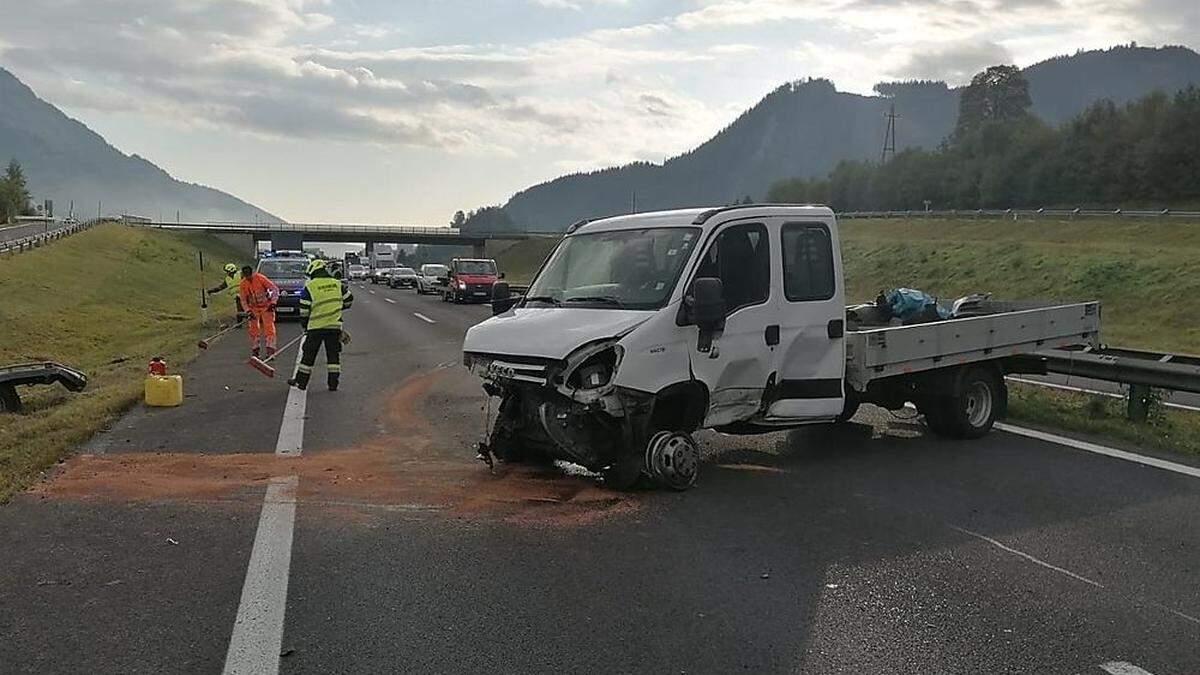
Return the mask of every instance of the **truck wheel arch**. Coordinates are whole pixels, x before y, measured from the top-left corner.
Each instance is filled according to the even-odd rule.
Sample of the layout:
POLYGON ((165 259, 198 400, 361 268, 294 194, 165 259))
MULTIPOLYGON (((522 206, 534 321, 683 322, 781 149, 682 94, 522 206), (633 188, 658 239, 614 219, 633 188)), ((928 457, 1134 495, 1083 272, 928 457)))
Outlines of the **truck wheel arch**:
POLYGON ((654 397, 650 418, 651 428, 657 431, 662 430, 692 432, 701 427, 707 413, 709 397, 709 392, 703 383, 693 380, 671 385, 660 390, 654 397))

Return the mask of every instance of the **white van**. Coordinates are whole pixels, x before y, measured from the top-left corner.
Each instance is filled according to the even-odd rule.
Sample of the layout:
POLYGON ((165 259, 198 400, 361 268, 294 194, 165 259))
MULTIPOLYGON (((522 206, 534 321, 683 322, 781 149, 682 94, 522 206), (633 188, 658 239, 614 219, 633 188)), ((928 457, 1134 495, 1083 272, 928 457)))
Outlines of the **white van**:
POLYGON ((677 489, 693 484, 700 456, 689 433, 704 427, 731 433, 752 433, 847 419, 863 401, 898 409, 913 401, 935 432, 956 438, 985 435, 1006 405, 1005 373, 1045 371, 1034 353, 1043 348, 1098 343, 1099 304, 982 304, 972 317, 912 325, 848 326, 837 221, 827 206, 749 206, 697 209, 620 216, 574 226, 547 259, 523 298, 511 298, 503 281, 496 285, 492 318, 469 329, 463 347, 465 364, 483 379, 486 392, 501 399, 498 417, 479 453, 483 459, 563 458, 601 472, 612 485, 626 487, 645 474, 677 489))

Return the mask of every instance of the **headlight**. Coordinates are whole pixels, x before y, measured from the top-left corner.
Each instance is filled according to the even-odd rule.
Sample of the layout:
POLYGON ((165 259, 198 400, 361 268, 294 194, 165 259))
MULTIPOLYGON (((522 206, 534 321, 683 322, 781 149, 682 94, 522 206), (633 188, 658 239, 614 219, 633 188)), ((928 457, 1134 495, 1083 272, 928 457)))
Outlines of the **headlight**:
POLYGON ((623 348, 619 345, 613 344, 602 348, 584 359, 567 377, 567 385, 572 388, 582 390, 589 390, 599 388, 607 385, 611 382, 623 356, 623 348))
POLYGON ((465 282, 460 281, 458 284, 458 288, 461 290, 466 290, 467 286, 465 282))

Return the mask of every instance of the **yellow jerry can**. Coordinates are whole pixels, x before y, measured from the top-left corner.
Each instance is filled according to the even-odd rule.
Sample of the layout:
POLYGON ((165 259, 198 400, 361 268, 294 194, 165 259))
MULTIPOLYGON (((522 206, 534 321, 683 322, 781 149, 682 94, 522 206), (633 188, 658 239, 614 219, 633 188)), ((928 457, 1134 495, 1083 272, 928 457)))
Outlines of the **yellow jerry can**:
POLYGON ((181 375, 151 375, 145 379, 145 401, 147 405, 158 407, 172 407, 181 405, 183 397, 183 384, 181 375))

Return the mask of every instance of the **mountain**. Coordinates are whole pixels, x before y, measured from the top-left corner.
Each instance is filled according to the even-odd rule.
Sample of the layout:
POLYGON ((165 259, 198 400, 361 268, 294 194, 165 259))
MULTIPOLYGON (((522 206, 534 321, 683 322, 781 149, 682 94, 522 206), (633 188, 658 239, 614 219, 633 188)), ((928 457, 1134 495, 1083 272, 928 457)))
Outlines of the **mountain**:
POLYGON ((42 99, 7 70, 0 68, 0 165, 15 158, 24 168, 31 193, 38 202, 45 198, 54 199, 56 215, 65 215, 69 204, 73 199, 77 216, 86 217, 95 213, 99 201, 106 215, 129 213, 151 217, 174 218, 176 209, 183 220, 253 220, 280 221, 277 217, 226 193, 205 186, 179 181, 149 161, 136 155, 126 155, 110 145, 100 136, 42 99))
MULTIPOLYGON (((920 81, 877 84, 875 97, 837 91, 829 80, 813 79, 782 85, 703 145, 660 165, 644 163, 564 176, 516 193, 503 208, 519 229, 557 231, 583 218, 629 212, 634 200, 639 211, 686 206, 728 203, 746 196, 762 198, 772 183, 784 178, 823 176, 844 159, 879 159, 885 130, 884 115, 894 103, 897 115, 897 147, 936 147, 954 128, 960 91, 941 82, 920 81)), ((1124 46, 1100 51, 1086 51, 1041 62, 1025 69, 1035 113, 1051 124, 1063 123, 1101 97, 1120 104, 1158 89, 1174 92, 1190 83, 1200 83, 1200 54, 1184 47, 1147 48, 1124 46)))

